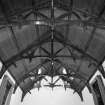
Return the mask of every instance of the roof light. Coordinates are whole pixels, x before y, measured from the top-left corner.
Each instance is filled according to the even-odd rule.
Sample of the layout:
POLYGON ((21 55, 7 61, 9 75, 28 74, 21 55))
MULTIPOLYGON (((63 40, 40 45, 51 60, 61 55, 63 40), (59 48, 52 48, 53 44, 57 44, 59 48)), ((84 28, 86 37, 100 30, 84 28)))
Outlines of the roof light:
POLYGON ((63 74, 67 74, 65 67, 64 69, 63 67, 62 72, 63 74))
POLYGON ((38 70, 38 74, 41 74, 42 73, 42 69, 41 68, 38 70))
POLYGON ((34 80, 36 78, 34 77, 30 77, 31 80, 34 80))
POLYGON ((72 80, 75 78, 71 77, 69 78, 72 80))

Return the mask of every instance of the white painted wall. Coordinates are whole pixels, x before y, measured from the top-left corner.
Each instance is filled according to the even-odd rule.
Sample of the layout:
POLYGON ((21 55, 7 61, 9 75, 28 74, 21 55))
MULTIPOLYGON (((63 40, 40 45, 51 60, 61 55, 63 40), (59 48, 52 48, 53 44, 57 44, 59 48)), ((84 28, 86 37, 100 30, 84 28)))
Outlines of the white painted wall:
POLYGON ((12 97, 11 104, 9 105, 94 105, 92 97, 89 93, 87 88, 85 88, 84 92, 83 90, 84 98, 84 102, 81 102, 80 97, 79 98, 78 94, 73 94, 73 91, 69 89, 67 89, 66 93, 63 88, 58 88, 54 89, 53 93, 52 90, 48 88, 41 88, 41 89, 38 93, 37 89, 35 89, 31 91, 32 93, 31 95, 28 93, 23 102, 23 103, 20 102, 21 98, 21 91, 18 87, 18 91, 17 89, 16 94, 15 93, 12 97))
POLYGON ((41 91, 39 91, 36 89, 31 90, 31 93, 33 94, 29 94, 29 92, 24 99, 24 101, 22 103, 20 102, 22 93, 19 87, 16 92, 12 97, 11 104, 9 105, 94 105, 93 98, 91 94, 89 92, 87 88, 85 88, 83 92, 84 102, 81 102, 81 100, 77 93, 73 94, 73 90, 69 89, 68 88, 66 92, 64 89, 65 88, 60 87, 62 88, 54 88, 53 92, 50 88, 43 87, 39 90, 41 91))
MULTIPOLYGON (((67 91, 66 91, 62 88, 55 88, 53 92, 52 91, 51 89, 47 88, 43 88, 45 87, 41 88, 39 92, 38 91, 37 89, 33 89, 31 92, 33 93, 31 94, 28 93, 25 98, 23 102, 22 103, 20 102, 22 93, 19 87, 16 92, 16 93, 12 95, 12 97, 10 105, 94 105, 93 98, 91 94, 89 92, 87 88, 84 89, 83 94, 84 98, 84 102, 81 102, 80 97, 79 98, 78 94, 74 93, 76 94, 73 94, 73 90, 67 89, 67 91)), ((91 81, 94 79, 97 74, 100 74, 98 71, 94 76, 91 81)), ((105 79, 103 79, 104 81, 105 84, 105 79)), ((11 76, 10 78, 12 79, 11 76)), ((7 74, 8 76, 8 73, 7 74)))

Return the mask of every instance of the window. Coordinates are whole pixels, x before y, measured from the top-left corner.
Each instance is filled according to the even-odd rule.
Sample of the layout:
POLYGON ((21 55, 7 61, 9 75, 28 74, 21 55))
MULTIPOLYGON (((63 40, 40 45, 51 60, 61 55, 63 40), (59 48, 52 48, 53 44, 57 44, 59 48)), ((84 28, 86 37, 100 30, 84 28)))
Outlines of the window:
POLYGON ((5 105, 6 100, 10 90, 12 86, 8 80, 7 83, 5 93, 3 98, 2 105, 5 105))

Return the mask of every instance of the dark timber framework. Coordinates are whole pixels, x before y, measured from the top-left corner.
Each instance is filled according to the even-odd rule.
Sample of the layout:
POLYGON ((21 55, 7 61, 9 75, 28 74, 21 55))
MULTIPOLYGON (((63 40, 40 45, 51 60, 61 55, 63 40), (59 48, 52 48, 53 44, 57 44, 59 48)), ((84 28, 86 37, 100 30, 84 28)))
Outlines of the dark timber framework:
POLYGON ((0 29, 8 28, 11 34, 11 37, 13 41, 18 52, 18 53, 6 60, 3 60, 1 56, 0 57, 3 64, 3 65, 2 69, 0 73, 1 78, 7 69, 16 81, 16 89, 19 85, 21 89, 21 83, 25 83, 25 80, 28 78, 34 77, 34 80, 31 81, 32 83, 29 88, 25 90, 23 89, 22 88, 23 92, 22 100, 27 92, 30 92, 31 88, 32 90, 36 82, 38 90, 41 86, 41 84, 40 84, 43 79, 47 81, 48 81, 49 84, 44 86, 48 86, 52 88, 52 89, 57 86, 63 86, 61 85, 55 84, 61 79, 64 83, 64 89, 69 88, 74 89, 74 92, 76 92, 80 95, 81 99, 82 100, 83 100, 82 91, 86 85, 90 91, 91 92, 89 85, 89 81, 98 69, 102 73, 103 77, 105 77, 105 73, 102 64, 105 58, 105 54, 101 61, 97 59, 93 56, 87 52, 89 48, 94 37, 95 33, 97 29, 101 29, 104 30, 105 28, 103 21, 101 21, 103 15, 105 11, 105 2, 97 15, 92 15, 85 11, 74 7, 74 0, 70 0, 66 3, 62 0, 42 0, 39 2, 36 0, 31 0, 31 8, 27 8, 26 10, 15 11, 14 13, 8 15, 6 11, 7 9, 3 0, 0 0, 0 7, 5 21, 4 22, 0 22, 0 29), (36 34, 37 38, 30 44, 24 49, 22 51, 19 44, 14 27, 19 27, 26 26, 28 25, 34 25, 36 32, 36 34), (88 27, 92 27, 92 31, 91 34, 86 42, 85 46, 83 49, 77 46, 70 41, 69 36, 71 29, 71 28, 68 27, 71 27, 75 25, 81 27, 86 31, 88 27), (13 66, 17 69, 17 64, 15 63, 22 59, 22 64, 25 70, 25 75, 18 81, 14 75, 11 71, 9 67, 13 66), (84 74, 81 73, 80 70, 84 62, 84 60, 88 60, 89 64, 88 63, 88 67, 94 66, 94 68, 93 72, 89 77, 88 79, 84 78, 84 74), (35 65, 34 69, 28 70, 27 66, 24 60, 28 59, 30 63, 37 58, 40 58, 41 62, 36 67, 35 65), (77 60, 80 60, 79 65, 76 69, 71 67, 67 64, 62 61, 63 57, 65 59, 71 59, 73 63, 77 63, 77 60), (66 31, 65 35, 56 28, 59 27, 63 27, 61 26, 66 26, 66 31), (40 35, 40 27, 42 26, 47 27, 47 31, 40 35), (49 16, 39 11, 43 9, 48 10, 50 9, 50 16, 49 16), (67 11, 57 17, 55 12, 58 8, 61 11, 67 11), (55 49, 56 43, 62 44, 62 48, 59 48, 56 52, 55 49), (66 48, 69 53, 70 54, 59 54, 66 48), (75 84, 78 80, 79 79, 79 84, 83 84, 84 85, 80 88, 75 84), (49 47, 49 49, 43 47, 42 46, 47 43, 48 43, 49 47), (46 76, 52 77, 51 78, 51 83, 47 80, 46 76), (32 19, 26 19, 33 14, 34 18, 32 19), (53 81, 54 76, 58 76, 58 79, 55 81, 53 81), (39 75, 38 73, 39 69, 41 69, 41 73, 39 75), (36 54, 36 53, 39 48, 39 53, 36 54), (66 73, 63 73, 64 70, 66 70, 66 73), (77 19, 72 19, 75 17, 77 19), (75 54, 78 52, 80 54, 75 54))

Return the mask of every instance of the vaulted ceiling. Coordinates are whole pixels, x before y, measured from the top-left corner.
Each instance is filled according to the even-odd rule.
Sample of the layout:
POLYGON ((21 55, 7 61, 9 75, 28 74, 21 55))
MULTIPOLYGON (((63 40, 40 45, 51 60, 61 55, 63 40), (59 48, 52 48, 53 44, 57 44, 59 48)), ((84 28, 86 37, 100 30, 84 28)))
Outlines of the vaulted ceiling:
MULTIPOLYGON (((0 72, 0 76, 1 78, 7 69, 12 76, 16 82, 16 87, 20 87, 23 92, 23 99, 27 92, 34 88, 34 84, 43 80, 44 78, 47 82, 46 76, 53 78, 58 75, 58 79, 56 82, 61 79, 65 83, 69 84, 71 89, 72 89, 79 94, 83 101, 82 92, 86 85, 89 89, 89 81, 98 69, 103 75, 105 78, 104 68, 103 70, 102 64, 105 58, 105 1, 103 0, 0 0, 0 59, 3 64, 3 66, 0 72), (40 74, 39 72, 40 69, 40 74)), ((50 87, 54 87, 53 81, 50 87)))

